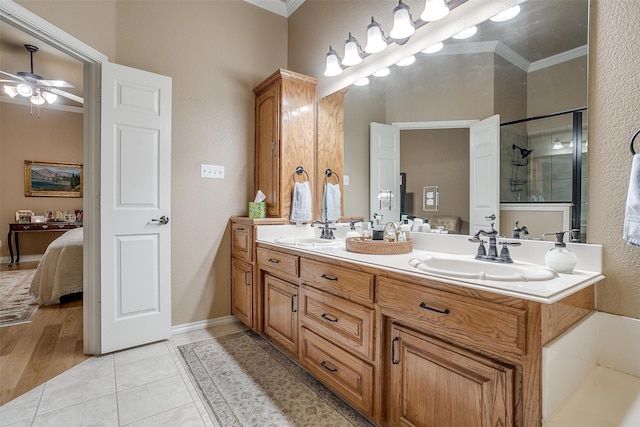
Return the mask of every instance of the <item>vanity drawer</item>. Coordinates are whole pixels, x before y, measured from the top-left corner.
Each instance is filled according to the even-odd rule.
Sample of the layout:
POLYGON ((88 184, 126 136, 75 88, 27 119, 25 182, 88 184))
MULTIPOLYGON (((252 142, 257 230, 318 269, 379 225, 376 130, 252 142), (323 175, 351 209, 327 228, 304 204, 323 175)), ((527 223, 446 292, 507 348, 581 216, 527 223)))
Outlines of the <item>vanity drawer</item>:
POLYGON ((259 267, 262 270, 268 271, 277 275, 283 275, 291 277, 298 277, 299 267, 299 260, 298 256, 283 253, 264 248, 257 248, 257 259, 259 267))
POLYGON ((348 353, 302 326, 301 331, 300 360, 302 365, 321 381, 334 390, 366 415, 371 417, 373 410, 373 386, 374 370, 371 365, 348 353))
POLYGON ((371 274, 302 258, 300 262, 301 264, 301 278, 307 283, 324 290, 341 296, 350 300, 359 300, 374 303, 374 276, 371 274))
POLYGON ((513 355, 523 355, 525 347, 526 310, 496 304, 408 283, 382 278, 378 283, 377 300, 380 306, 389 308, 402 314, 402 318, 425 325, 434 333, 452 340, 472 346, 480 346, 493 352, 506 352, 513 355))
POLYGON ((253 227, 248 225, 232 222, 231 227, 231 257, 239 259, 248 262, 252 262, 253 227))
POLYGON ((373 361, 374 344, 374 310, 336 296, 315 289, 306 285, 302 287, 300 312, 302 324, 332 342, 343 347, 349 351, 373 361))

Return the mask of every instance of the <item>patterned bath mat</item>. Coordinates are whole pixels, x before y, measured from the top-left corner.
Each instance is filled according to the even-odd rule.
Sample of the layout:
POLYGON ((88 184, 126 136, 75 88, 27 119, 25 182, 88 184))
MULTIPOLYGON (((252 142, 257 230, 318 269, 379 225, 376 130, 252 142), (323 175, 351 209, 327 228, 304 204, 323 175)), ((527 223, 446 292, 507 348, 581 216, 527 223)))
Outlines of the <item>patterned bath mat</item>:
POLYGON ((30 285, 36 270, 0 271, 0 327, 30 322, 38 308, 35 297, 29 294, 30 285))
POLYGON ((265 426, 282 427, 288 426, 305 427, 372 427, 371 423, 345 403, 314 378, 253 331, 244 331, 239 333, 189 344, 178 347, 209 409, 213 419, 222 427, 242 427, 265 426))

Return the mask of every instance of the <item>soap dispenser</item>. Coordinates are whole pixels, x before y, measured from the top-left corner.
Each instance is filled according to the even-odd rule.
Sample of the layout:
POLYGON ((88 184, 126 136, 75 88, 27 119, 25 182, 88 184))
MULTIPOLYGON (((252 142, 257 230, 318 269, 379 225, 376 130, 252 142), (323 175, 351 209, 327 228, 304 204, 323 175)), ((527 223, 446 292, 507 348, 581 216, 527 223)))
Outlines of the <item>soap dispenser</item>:
POLYGON ((577 259, 574 253, 566 247, 566 245, 563 240, 564 235, 568 231, 560 231, 562 232, 548 233, 544 234, 544 236, 555 234, 557 240, 554 248, 550 249, 545 255, 545 262, 546 266, 560 273, 571 273, 574 269, 577 263, 577 259))

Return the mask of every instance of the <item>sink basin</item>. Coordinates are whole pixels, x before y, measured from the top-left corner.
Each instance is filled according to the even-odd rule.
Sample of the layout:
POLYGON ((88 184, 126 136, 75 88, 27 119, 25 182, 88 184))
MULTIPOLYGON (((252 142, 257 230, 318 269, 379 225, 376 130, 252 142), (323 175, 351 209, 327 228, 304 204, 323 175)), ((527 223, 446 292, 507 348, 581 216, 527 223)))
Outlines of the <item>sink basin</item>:
POLYGON ((409 264, 413 267, 425 272, 446 277, 512 282, 549 281, 559 276, 556 272, 548 268, 532 264, 516 263, 503 264, 477 260, 471 257, 460 257, 450 256, 442 257, 429 255, 423 258, 414 258, 409 260, 409 264))
POLYGON ((276 244, 277 243, 294 246, 337 246, 343 242, 333 239, 324 239, 313 237, 282 237, 275 239, 276 244))

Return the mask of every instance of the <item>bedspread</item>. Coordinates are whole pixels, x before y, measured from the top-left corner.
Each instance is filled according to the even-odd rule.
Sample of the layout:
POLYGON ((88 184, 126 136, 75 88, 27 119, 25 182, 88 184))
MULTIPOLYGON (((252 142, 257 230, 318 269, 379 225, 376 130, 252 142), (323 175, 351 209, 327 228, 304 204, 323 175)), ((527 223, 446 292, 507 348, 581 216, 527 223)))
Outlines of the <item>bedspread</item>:
POLYGON ((36 296, 39 305, 47 305, 58 304, 61 296, 83 291, 83 228, 80 227, 66 232, 52 242, 47 248, 38 266, 30 288, 30 293, 36 296))

